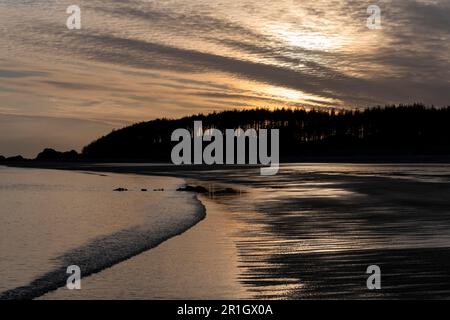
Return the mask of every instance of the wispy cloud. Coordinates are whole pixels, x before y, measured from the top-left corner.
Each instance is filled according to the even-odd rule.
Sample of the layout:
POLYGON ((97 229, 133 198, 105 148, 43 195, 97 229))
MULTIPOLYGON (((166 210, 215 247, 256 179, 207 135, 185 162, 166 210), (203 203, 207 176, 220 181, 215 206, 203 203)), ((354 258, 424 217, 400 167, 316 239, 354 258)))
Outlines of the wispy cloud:
POLYGON ((65 26, 66 8, 73 1, 63 0, 10 1, 0 0, 2 27, 0 62, 0 111, 15 109, 19 114, 52 115, 126 122, 144 120, 161 116, 174 117, 208 110, 253 106, 324 106, 349 107, 419 101, 429 104, 450 105, 450 3, 445 0, 377 1, 382 13, 382 30, 371 30, 366 27, 368 1, 358 0, 332 1, 263 0, 255 1, 200 0, 144 1, 78 0, 82 13, 82 30, 70 31, 65 26))

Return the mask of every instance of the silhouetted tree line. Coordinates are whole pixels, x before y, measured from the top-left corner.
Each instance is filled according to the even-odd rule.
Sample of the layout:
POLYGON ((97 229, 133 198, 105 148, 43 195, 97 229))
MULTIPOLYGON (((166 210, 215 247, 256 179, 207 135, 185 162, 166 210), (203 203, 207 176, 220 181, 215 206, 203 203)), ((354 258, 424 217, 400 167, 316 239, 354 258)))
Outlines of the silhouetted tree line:
POLYGON ((192 132, 194 120, 202 120, 204 129, 215 128, 220 130, 241 128, 245 130, 249 128, 260 129, 280 129, 280 154, 282 159, 291 159, 304 156, 344 156, 441 155, 450 155, 450 107, 442 108, 427 107, 421 104, 379 107, 362 110, 325 111, 321 110, 287 109, 269 110, 265 109, 237 110, 211 113, 206 115, 200 114, 175 120, 161 119, 139 123, 113 132, 91 143, 83 149, 82 157, 86 159, 99 160, 127 160, 169 161, 172 148, 177 142, 171 142, 171 133, 178 128, 186 128, 192 132))

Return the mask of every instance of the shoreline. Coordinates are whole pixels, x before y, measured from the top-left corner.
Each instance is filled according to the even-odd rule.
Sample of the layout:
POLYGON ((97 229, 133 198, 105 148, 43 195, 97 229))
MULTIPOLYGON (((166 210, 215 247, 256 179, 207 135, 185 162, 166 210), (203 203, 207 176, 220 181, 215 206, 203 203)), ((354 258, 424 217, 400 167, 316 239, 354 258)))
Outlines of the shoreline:
MULTIPOLYGON (((194 165, 195 164, 175 165, 170 162, 156 162, 150 159, 97 159, 77 160, 73 161, 67 160, 39 160, 33 159, 11 160, 6 159, 0 161, 0 166, 42 168, 73 170, 78 170, 78 168, 90 168, 93 166, 104 169, 113 167, 117 170, 122 167, 126 167, 127 164, 133 164, 135 169, 142 166, 150 168, 156 171, 172 169, 186 171, 198 171, 233 168, 235 169, 252 168, 260 168, 264 165, 256 164, 233 164, 229 165, 221 164, 208 165, 204 164, 194 165)), ((351 164, 416 164, 420 163, 425 164, 450 164, 450 155, 401 155, 356 155, 312 155, 285 157, 280 160, 279 165, 319 163, 321 164, 330 163, 342 164, 346 163, 351 164)))
MULTIPOLYGON (((241 271, 238 267, 238 255, 231 224, 236 223, 227 215, 226 208, 218 203, 208 194, 193 192, 187 192, 202 210, 202 217, 188 228, 163 239, 156 244, 134 253, 124 259, 119 259, 97 270, 83 271, 82 290, 67 290, 65 286, 67 277, 64 269, 58 268, 36 278, 28 285, 11 289, 0 293, 0 300, 15 299, 126 299, 136 298, 141 299, 208 299, 249 299, 253 297, 240 282, 241 271), (127 286, 129 281, 133 282, 137 278, 144 278, 152 284, 148 287, 158 287, 159 292, 163 292, 165 287, 171 287, 170 280, 178 278, 180 282, 190 282, 187 287, 178 289, 180 296, 174 296, 172 292, 167 292, 163 294, 152 291, 149 295, 136 297, 132 285, 122 292, 108 293, 95 293, 97 288, 101 288, 103 282, 122 282, 121 287, 127 286), (171 264, 176 264, 182 266, 196 265, 191 268, 191 274, 187 275, 181 270, 174 270, 166 266, 167 271, 154 267, 153 273, 155 278, 150 279, 143 274, 148 272, 149 265, 154 265, 156 260, 168 260, 163 256, 170 256, 171 264), (127 270, 134 270, 129 279, 121 278, 121 274, 127 274, 127 270), (59 280, 54 283, 52 279, 54 274, 58 274, 59 280), (182 295, 188 288, 192 288, 188 296, 182 295), (133 273, 141 267, 141 272, 133 273), (192 277, 192 271, 197 275, 192 277)), ((176 175, 186 186, 193 184, 208 187, 207 183, 191 177, 176 175)), ((103 173, 150 176, 174 177, 174 175, 165 175, 160 172, 153 174, 138 172, 115 172, 109 171, 103 173)), ((100 172, 95 170, 78 170, 74 168, 70 170, 50 168, 27 168, 34 169, 72 171, 83 173, 100 172)), ((230 188, 223 194, 216 187, 216 196, 230 196, 230 188)), ((136 282, 134 287, 138 288, 141 284, 136 282)), ((179 191, 181 195, 187 193, 179 191)), ((152 278, 152 271, 148 274, 152 278)))
POLYGON ((237 299, 250 299, 255 298, 240 281, 242 276, 235 242, 234 227, 237 221, 227 215, 226 208, 204 194, 200 194, 195 196, 205 209, 205 217, 186 231, 170 238, 156 246, 139 254, 83 279, 83 290, 70 291, 62 287, 38 297, 38 300, 67 299, 98 299, 101 294, 101 299, 195 299, 222 299, 226 300, 237 299), (102 284, 112 282, 116 284, 115 289, 111 289, 106 293, 100 293, 102 284), (130 269, 134 274, 129 279, 125 276, 130 269), (140 290, 147 291, 146 295, 142 296, 140 290))
MULTIPOLYGON (((193 212, 189 214, 189 219, 196 217, 192 222, 188 221, 187 216, 179 221, 177 227, 168 229, 166 226, 163 233, 151 233, 146 236, 134 226, 128 227, 98 237, 83 243, 80 247, 75 247, 63 252, 62 255, 53 258, 57 263, 54 268, 45 273, 35 276, 28 284, 10 288, 0 293, 0 300, 22 299, 34 299, 42 296, 59 288, 65 288, 67 277, 66 266, 75 264, 81 267, 82 271, 83 277, 88 277, 95 274, 100 273, 114 266, 155 248, 171 239, 181 235, 198 224, 206 218, 206 208, 195 193, 181 198, 189 199, 189 203, 185 204, 195 208, 193 212), (120 250, 117 250, 117 240, 122 244, 120 250)), ((182 178, 178 178, 185 184, 186 180, 182 178)), ((176 190, 171 190, 172 193, 176 190)))
MULTIPOLYGON (((206 218, 179 236, 171 238, 157 247, 91 276, 87 280, 119 283, 119 290, 104 298, 120 299, 129 294, 136 298, 160 299, 169 298, 216 299, 223 296, 223 291, 216 291, 207 296, 204 292, 217 289, 217 283, 233 283, 233 289, 225 292, 240 292, 245 299, 380 299, 387 298, 448 297, 450 290, 450 235, 447 226, 449 166, 427 165, 402 172, 397 165, 385 166, 358 166, 349 172, 347 166, 323 166, 313 170, 305 170, 286 167, 277 176, 270 178, 254 176, 258 171, 245 170, 241 172, 188 170, 168 171, 170 167, 127 164, 115 167, 111 164, 100 166, 102 172, 127 173, 142 175, 177 177, 185 180, 188 185, 202 186, 210 190, 219 187, 223 189, 231 187, 244 193, 220 193, 211 199, 200 193, 198 198, 206 208, 206 218), (380 265, 383 270, 384 291, 367 292, 365 267, 372 264, 380 265), (211 223, 213 217, 228 217, 235 224, 211 223), (144 296, 134 292, 138 288, 145 290, 154 286, 158 290, 144 296), (217 268, 225 266, 232 261, 231 272, 217 272, 217 268), (130 283, 125 276, 128 274, 141 280, 130 283), (224 261, 222 252, 233 252, 224 261), (225 276, 226 281, 217 281, 216 276, 225 276), (200 282, 202 290, 185 291, 191 288, 199 288, 200 282), (405 275, 401 280, 395 276, 401 272, 405 275), (210 252, 199 257, 201 252, 210 252), (170 289, 176 288, 176 295, 170 289), (220 247, 222 242, 229 245, 220 247)), ((95 299, 104 296, 94 288, 79 298, 95 299)), ((91 172, 100 167, 93 166, 70 169, 91 172)), ((60 293, 46 298, 74 298, 60 293)), ((239 298, 235 293, 224 297, 239 298)))

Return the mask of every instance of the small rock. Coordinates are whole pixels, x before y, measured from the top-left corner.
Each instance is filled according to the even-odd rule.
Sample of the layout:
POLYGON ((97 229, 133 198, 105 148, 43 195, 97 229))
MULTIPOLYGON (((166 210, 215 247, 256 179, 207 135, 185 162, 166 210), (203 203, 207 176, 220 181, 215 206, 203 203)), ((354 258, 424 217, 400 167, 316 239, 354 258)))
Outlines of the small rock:
POLYGON ((121 192, 129 191, 128 190, 128 189, 120 187, 121 188, 114 189, 114 191, 121 192))
POLYGON ((181 187, 177 189, 177 191, 190 192, 204 193, 208 193, 208 191, 205 187, 199 186, 192 186, 188 185, 185 187, 181 187))
POLYGON ((164 191, 164 189, 163 188, 159 188, 157 189, 153 189, 153 191, 164 191))
POLYGON ((149 190, 146 189, 145 188, 141 189, 141 191, 145 192, 149 190))

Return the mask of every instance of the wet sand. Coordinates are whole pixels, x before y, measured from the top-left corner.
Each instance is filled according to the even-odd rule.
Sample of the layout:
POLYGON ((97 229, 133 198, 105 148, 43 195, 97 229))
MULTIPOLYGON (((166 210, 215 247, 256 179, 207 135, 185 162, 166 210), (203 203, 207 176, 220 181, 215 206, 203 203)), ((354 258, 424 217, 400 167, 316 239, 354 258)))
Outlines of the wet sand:
POLYGON ((73 265, 79 266, 84 277, 101 271, 120 262, 142 253, 173 237, 186 231, 205 217, 205 209, 193 193, 180 193, 175 190, 185 184, 183 179, 137 175, 115 174, 101 175, 67 171, 7 168, 0 167, 0 299, 32 299, 65 285, 68 277, 67 267, 73 265), (127 186, 128 192, 117 192, 113 190, 120 186, 127 186), (144 186, 150 190, 163 187, 165 191, 140 191, 144 186))
POLYGON ((82 290, 70 290, 62 288, 44 295, 39 299, 249 299, 253 297, 252 293, 247 290, 239 280, 238 256, 235 244, 236 222, 221 206, 205 196, 199 196, 207 211, 207 217, 192 228, 180 235, 172 238, 155 248, 86 278, 82 279, 82 290))
MULTIPOLYGON (((202 185, 208 188, 230 187, 243 192, 232 195, 214 196, 210 199, 202 198, 207 210, 206 219, 184 234, 169 240, 156 248, 86 279, 84 283, 92 283, 93 293, 83 298, 98 298, 102 294, 94 288, 100 286, 98 281, 118 281, 117 291, 110 298, 124 297, 135 288, 154 286, 160 295, 152 293, 144 297, 135 294, 135 298, 208 298, 321 299, 450 299, 450 165, 344 165, 340 164, 316 165, 285 165, 275 177, 260 177, 257 168, 244 170, 160 171, 147 167, 134 168, 141 174, 158 174, 182 177, 192 184, 202 185), (368 290, 366 284, 367 277, 366 268, 371 265, 378 265, 381 269, 382 290, 368 290), (187 266, 192 272, 188 274, 182 266, 187 266), (169 295, 171 289, 178 294, 169 295)), ((69 298, 60 290, 45 297, 69 298)), ((133 170, 132 165, 117 169, 123 173, 133 170)))

